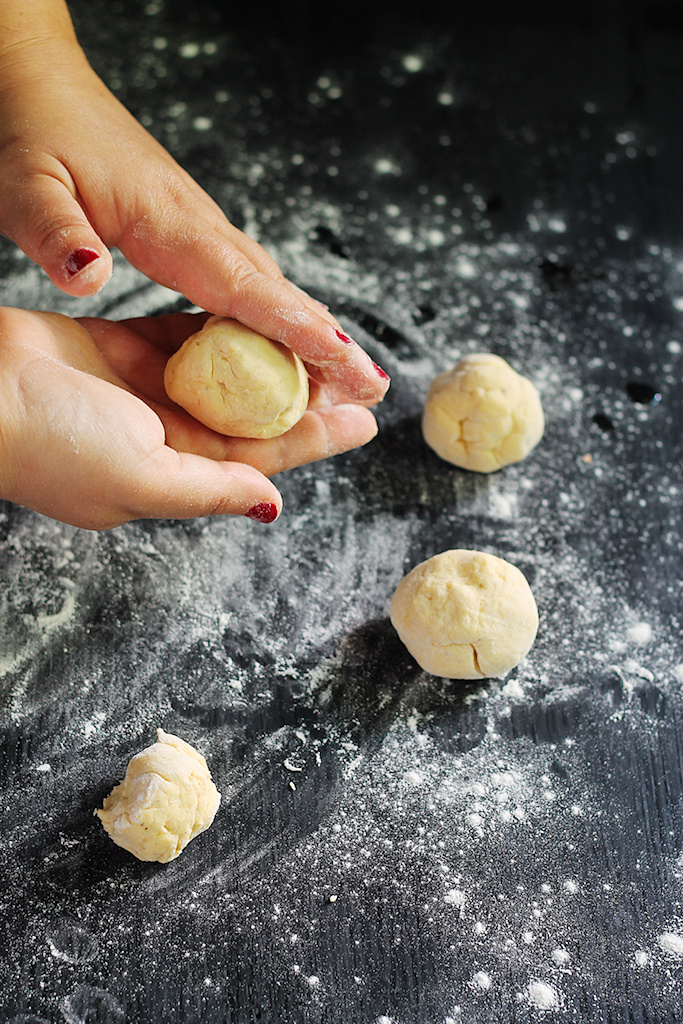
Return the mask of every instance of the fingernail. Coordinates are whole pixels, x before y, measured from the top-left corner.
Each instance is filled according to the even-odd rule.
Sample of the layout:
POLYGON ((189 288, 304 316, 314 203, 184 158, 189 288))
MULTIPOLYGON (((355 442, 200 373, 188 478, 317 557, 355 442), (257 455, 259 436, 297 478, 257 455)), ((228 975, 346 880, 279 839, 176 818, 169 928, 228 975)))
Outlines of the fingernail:
POLYGON ((276 505, 271 502, 262 502, 255 505, 245 513, 245 516, 255 521, 268 524, 273 522, 278 517, 278 510, 276 505))
POLYGON ((94 261, 99 258, 99 253, 91 249, 85 248, 79 248, 71 253, 67 258, 64 265, 67 275, 71 278, 80 272, 87 266, 94 261))
POLYGON ((374 361, 372 364, 379 377, 384 380, 390 380, 389 375, 377 364, 374 361))
POLYGON ((343 343, 348 344, 354 344, 353 340, 348 336, 340 331, 335 329, 335 334, 343 343))

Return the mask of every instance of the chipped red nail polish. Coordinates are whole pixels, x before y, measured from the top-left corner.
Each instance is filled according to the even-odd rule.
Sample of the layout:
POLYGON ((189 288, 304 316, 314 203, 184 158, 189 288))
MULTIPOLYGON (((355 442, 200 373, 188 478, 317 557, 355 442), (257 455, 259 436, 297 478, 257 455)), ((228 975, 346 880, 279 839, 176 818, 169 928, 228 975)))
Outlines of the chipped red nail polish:
POLYGON ((352 339, 340 331, 335 329, 335 334, 343 343, 348 344, 352 344, 354 343, 352 339))
POLYGON ((99 258, 99 253, 93 250, 85 248, 81 248, 72 252, 67 258, 64 265, 67 273, 69 277, 73 277, 94 261, 99 258))
POLYGON ((277 506, 271 502, 262 502, 255 505, 244 514, 252 520, 266 524, 271 523, 277 518, 278 514, 277 506))
POLYGON ((390 380, 389 375, 377 364, 374 361, 372 364, 379 377, 384 380, 390 380))

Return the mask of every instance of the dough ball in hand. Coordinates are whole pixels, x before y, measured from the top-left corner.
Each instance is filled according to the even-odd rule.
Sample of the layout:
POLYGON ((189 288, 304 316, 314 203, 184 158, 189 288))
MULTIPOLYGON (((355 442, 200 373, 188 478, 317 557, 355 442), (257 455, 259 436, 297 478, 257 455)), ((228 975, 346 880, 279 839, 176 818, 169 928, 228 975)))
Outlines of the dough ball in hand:
POLYGON ((467 355, 450 370, 442 374, 432 382, 425 403, 422 425, 423 435, 428 445, 443 459, 465 469, 488 473, 524 459, 538 443, 544 432, 544 416, 538 392, 530 381, 516 372, 505 360, 491 353, 467 355))
POLYGON ((212 316, 201 330, 188 338, 177 352, 168 359, 163 382, 168 396, 200 422, 221 434, 235 437, 270 438, 283 434, 300 420, 307 408, 309 396, 308 374, 302 360, 286 346, 266 338, 234 320, 212 316))
POLYGON ((166 863, 176 858, 193 838, 208 828, 213 821, 220 802, 220 796, 213 782, 205 760, 193 747, 178 737, 158 729, 156 742, 133 757, 128 765, 125 777, 104 801, 103 808, 95 811, 112 840, 141 860, 166 863))
POLYGON ((533 644, 538 626, 537 607, 526 578, 515 566, 494 555, 471 550, 455 549, 438 554, 415 567, 400 583, 391 602, 390 619, 400 638, 422 669, 434 675, 463 680, 503 676, 523 659, 533 644))

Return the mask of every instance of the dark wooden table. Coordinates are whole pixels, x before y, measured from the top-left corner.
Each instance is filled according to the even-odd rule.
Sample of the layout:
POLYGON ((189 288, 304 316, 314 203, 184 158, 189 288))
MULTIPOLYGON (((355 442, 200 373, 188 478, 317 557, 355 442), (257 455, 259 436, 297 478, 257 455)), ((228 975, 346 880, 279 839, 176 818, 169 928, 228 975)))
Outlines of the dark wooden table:
MULTIPOLYGON (((0 907, 0 1018, 3 1022, 275 1024, 503 1024, 542 1020, 673 1024, 683 1021, 682 470, 683 264, 683 24, 676 4, 538 6, 345 4, 331 11, 295 3, 223 13, 221 4, 73 0, 73 14, 91 61, 120 97, 243 227, 266 246, 293 280, 325 301, 394 378, 376 441, 360 451, 281 476, 286 512, 272 528, 240 521, 140 522, 100 535, 67 527, 6 503, 0 506, 0 907), (542 621, 532 654, 507 680, 467 686, 422 675, 396 638, 386 615, 393 590, 407 568, 448 547, 474 547, 506 557, 527 573, 542 621), (547 413, 546 438, 528 461, 487 478, 462 472, 438 460, 423 444, 418 417, 429 381, 463 353, 494 350, 536 382, 547 413), (224 800, 214 826, 170 866, 141 864, 112 844, 91 813, 158 726, 181 735, 205 754, 224 800)), ((99 297, 78 302, 62 296, 7 242, 0 246, 1 303, 117 318, 189 307, 184 299, 142 278, 117 257, 114 279, 99 297)))

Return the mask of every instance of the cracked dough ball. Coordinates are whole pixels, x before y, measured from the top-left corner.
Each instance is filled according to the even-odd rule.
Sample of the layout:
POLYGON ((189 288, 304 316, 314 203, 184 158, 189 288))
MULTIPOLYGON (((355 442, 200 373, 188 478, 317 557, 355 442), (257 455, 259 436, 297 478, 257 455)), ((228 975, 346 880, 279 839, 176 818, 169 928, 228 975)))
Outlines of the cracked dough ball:
POLYGON ((465 469, 488 473, 524 459, 538 443, 544 432, 544 416, 538 392, 530 381, 516 372, 504 359, 489 353, 467 355, 450 370, 442 374, 432 382, 426 399, 422 424, 423 436, 428 445, 443 459, 465 469))
POLYGON ((125 777, 104 801, 103 808, 95 811, 112 840, 141 860, 166 863, 176 858, 193 838, 208 828, 213 821, 220 802, 220 796, 213 783, 204 757, 182 739, 158 729, 156 742, 133 757, 128 765, 125 777))
POLYGON ((164 380, 167 395, 200 422, 221 434, 235 437, 268 438, 280 436, 296 424, 306 411, 309 397, 308 375, 302 360, 286 346, 266 338, 234 320, 212 316, 200 331, 189 337, 166 364, 164 380))
POLYGON ((533 644, 538 626, 537 606, 526 579, 515 566, 496 556, 472 550, 454 549, 436 555, 415 567, 400 583, 391 602, 390 619, 400 638, 422 669, 434 675, 457 679, 477 679, 503 676, 523 659, 533 644))

